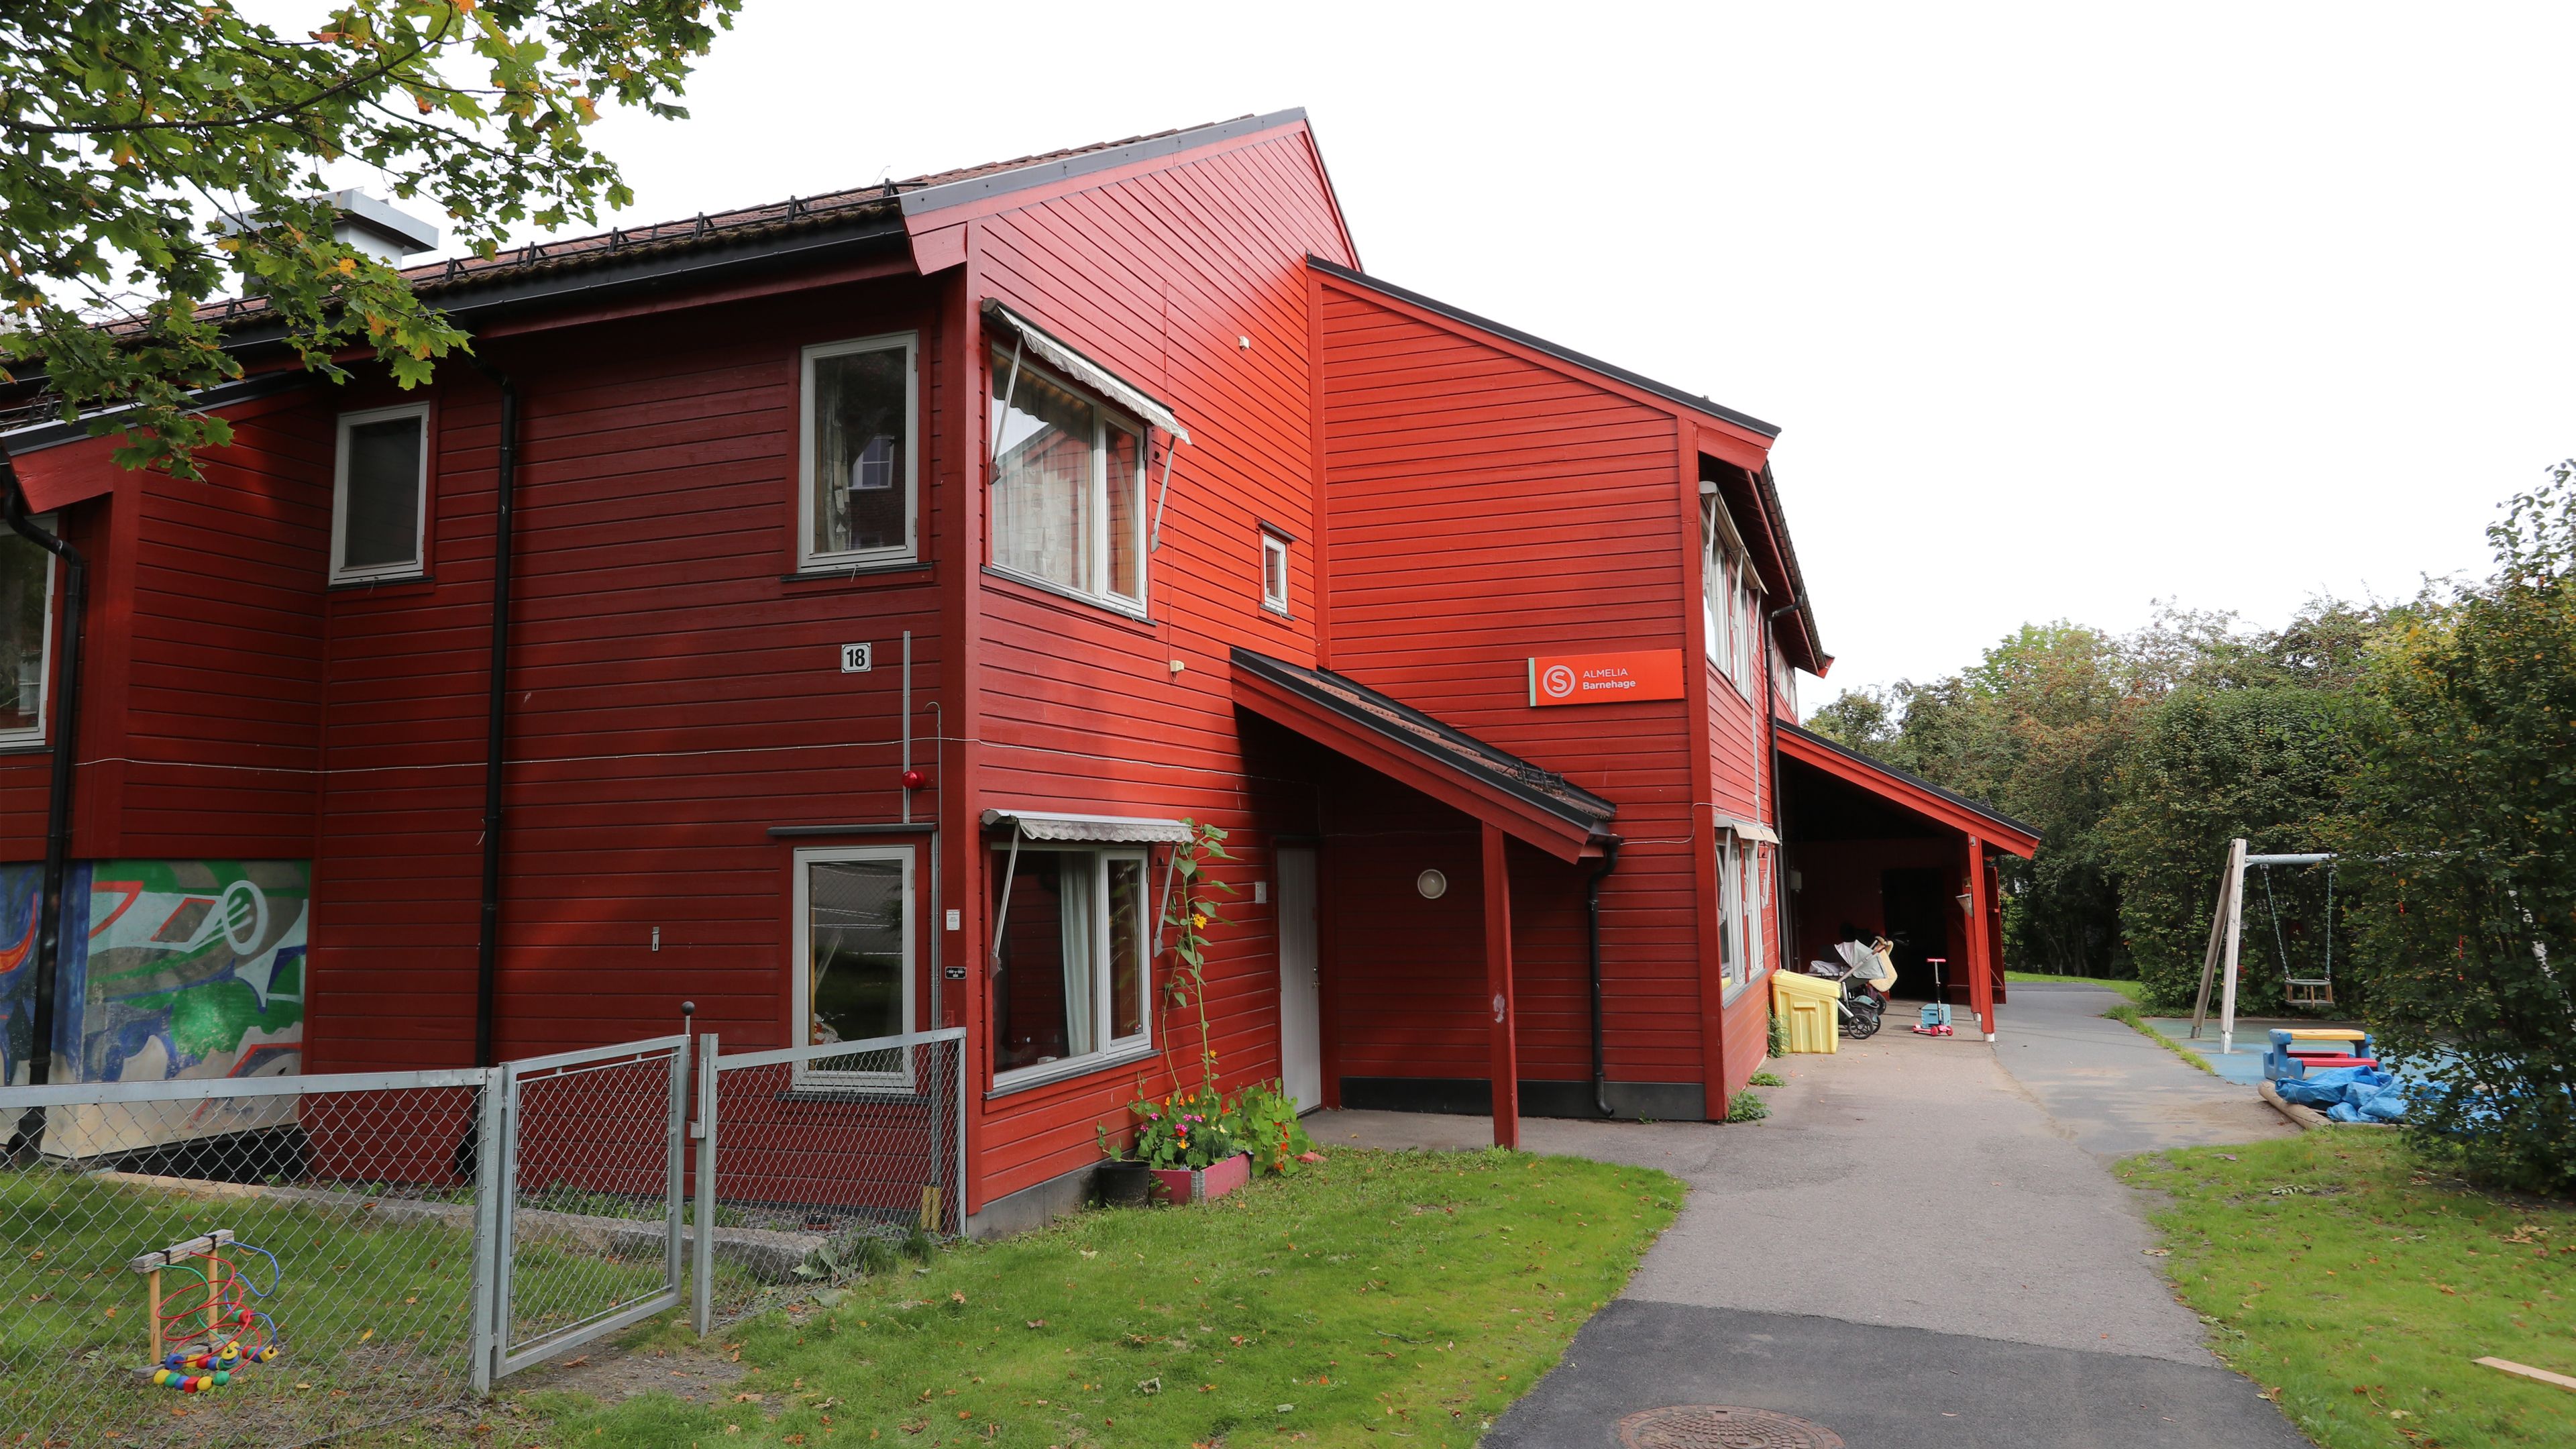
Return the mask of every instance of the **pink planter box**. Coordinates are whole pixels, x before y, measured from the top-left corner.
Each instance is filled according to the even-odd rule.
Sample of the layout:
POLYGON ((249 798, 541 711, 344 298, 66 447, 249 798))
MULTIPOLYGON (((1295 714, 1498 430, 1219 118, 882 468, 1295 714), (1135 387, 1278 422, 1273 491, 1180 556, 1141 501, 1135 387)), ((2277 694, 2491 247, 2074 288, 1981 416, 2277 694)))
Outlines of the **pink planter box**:
POLYGON ((1185 1203, 1213 1200, 1245 1185, 1250 1178, 1250 1155, 1244 1152, 1204 1169, 1152 1169, 1156 1184, 1156 1201, 1168 1203, 1185 1203))

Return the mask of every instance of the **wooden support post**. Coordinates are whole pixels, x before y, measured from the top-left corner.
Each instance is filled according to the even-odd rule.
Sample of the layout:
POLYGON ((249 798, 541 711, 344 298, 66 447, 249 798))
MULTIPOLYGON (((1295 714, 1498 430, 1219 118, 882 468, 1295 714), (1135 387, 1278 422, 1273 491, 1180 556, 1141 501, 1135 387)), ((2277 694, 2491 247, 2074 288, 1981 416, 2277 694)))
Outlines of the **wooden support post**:
POLYGON ((2231 841, 2215 906, 2189 1036, 2197 1040, 2204 1026, 2213 979, 2226 949, 2228 926, 2234 907, 2234 898, 2241 887, 2246 841, 2241 838, 2231 841))
POLYGON ((157 1367, 164 1356, 162 1318, 161 1269, 155 1266, 149 1270, 147 1276, 148 1315, 150 1344, 150 1364, 157 1367))
POLYGON ((1514 1020, 1510 893, 1506 835, 1489 821, 1482 826, 1482 881, 1484 896, 1484 940, 1490 1000, 1490 1063, 1493 1135, 1495 1146, 1518 1149, 1517 1059, 1514 1020))
POLYGON ((1972 1007, 1986 1041, 1995 1039, 1993 988, 2000 943, 1990 939, 1988 885, 1982 840, 1970 834, 1965 843, 1969 903, 1967 939, 1972 1007))

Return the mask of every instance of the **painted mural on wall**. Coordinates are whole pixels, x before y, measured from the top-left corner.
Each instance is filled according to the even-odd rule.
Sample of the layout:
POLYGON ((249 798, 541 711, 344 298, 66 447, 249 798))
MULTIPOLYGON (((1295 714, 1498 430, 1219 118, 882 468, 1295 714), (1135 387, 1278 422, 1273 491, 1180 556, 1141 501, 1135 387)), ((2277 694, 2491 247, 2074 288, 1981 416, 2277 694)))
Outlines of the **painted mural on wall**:
MULTIPOLYGON (((73 943, 57 993, 54 1080, 91 1082, 185 1080, 295 1073, 300 1065, 311 866, 299 861, 100 861, 76 864, 65 889, 63 936, 73 943)), ((0 1059, 7 1081, 24 1081, 33 1050, 37 865, 0 865, 0 1010, 7 1014, 0 1059)), ((135 1146, 268 1124, 247 1119, 217 1121, 200 1106, 122 1115, 131 1125, 114 1135, 135 1146)))

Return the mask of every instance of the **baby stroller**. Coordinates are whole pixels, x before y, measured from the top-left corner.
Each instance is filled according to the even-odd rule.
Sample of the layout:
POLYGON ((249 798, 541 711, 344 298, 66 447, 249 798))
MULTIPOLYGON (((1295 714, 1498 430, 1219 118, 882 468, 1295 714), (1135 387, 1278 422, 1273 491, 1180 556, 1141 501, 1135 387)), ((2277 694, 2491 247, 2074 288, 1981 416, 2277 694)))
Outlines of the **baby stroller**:
POLYGON ((1809 964, 1808 973, 1840 982, 1842 990, 1837 1005, 1843 1036, 1853 1040, 1864 1040, 1876 1034, 1882 1025, 1886 1001, 1885 988, 1894 983, 1895 973, 1885 941, 1871 942, 1845 941, 1835 946, 1842 965, 1815 960, 1809 964))

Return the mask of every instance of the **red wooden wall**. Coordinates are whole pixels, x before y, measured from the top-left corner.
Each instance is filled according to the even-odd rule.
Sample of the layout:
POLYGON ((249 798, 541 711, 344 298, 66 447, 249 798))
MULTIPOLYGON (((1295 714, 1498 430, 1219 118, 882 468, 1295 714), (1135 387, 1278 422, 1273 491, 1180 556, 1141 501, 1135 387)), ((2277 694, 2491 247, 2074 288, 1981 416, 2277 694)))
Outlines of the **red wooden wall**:
MULTIPOLYGON (((1697 573, 1684 573, 1674 416, 1471 328, 1338 278, 1318 275, 1316 293, 1328 486, 1330 666, 1616 802, 1615 828, 1628 842, 1603 893, 1608 1073, 1614 1081, 1703 1081, 1686 700, 1536 709, 1528 701, 1527 658, 1540 653, 1697 648, 1697 573)), ((1538 871, 1535 857, 1514 906, 1525 1078, 1588 1079, 1588 1007, 1582 987, 1581 870, 1538 871)), ((1368 1020, 1401 1000, 1337 1005, 1329 1031, 1368 1045, 1391 1075, 1484 1077, 1484 1030, 1477 1020, 1442 1014, 1456 1040, 1438 1057, 1422 1052, 1420 1025, 1368 1020)), ((1336 935, 1328 975, 1353 981, 1377 971, 1482 980, 1481 931, 1470 913, 1459 929, 1395 937, 1401 961, 1379 956, 1375 942, 1336 935)), ((1327 864, 1350 919, 1426 911, 1398 854, 1354 843, 1348 865, 1327 864)), ((1346 828, 1359 838, 1407 828, 1372 817, 1397 806, 1382 792, 1336 807, 1361 812, 1346 828)), ((1478 876, 1473 832, 1438 838, 1453 882, 1478 876)))
MULTIPOLYGON (((1195 441, 1178 455, 1149 582, 1149 623, 981 571, 973 579, 964 689, 975 711, 961 796, 972 804, 1200 819, 1233 831, 1234 880, 1270 879, 1270 836, 1311 829, 1311 791, 1302 781, 1251 779, 1227 680, 1228 649, 1237 644, 1305 663, 1316 656, 1316 556, 1304 257, 1313 253, 1353 261, 1312 140, 1300 122, 972 222, 965 268, 972 300, 994 296, 1174 406, 1195 441), (1264 521, 1294 536, 1290 618, 1261 609, 1258 535, 1264 521)), ((983 1099, 969 1144, 983 1172, 977 1203, 1095 1160, 1094 1124, 1124 1125, 1137 1074, 1130 1067, 983 1099)), ((1277 1075, 1275 919, 1246 892, 1231 901, 1208 968, 1211 1031, 1227 1085, 1277 1075)), ((989 864, 960 829, 948 864, 954 880, 976 881, 989 864)), ((963 360, 963 385, 987 387, 981 354, 963 360)), ((973 1080, 987 1081, 979 994, 973 1080)), ((1194 1016, 1176 1056, 1186 1066, 1197 1042, 1194 1016)), ((960 959, 982 960, 981 921, 960 959)), ((1152 481, 1160 489, 1162 436, 1157 432, 1152 481)))

